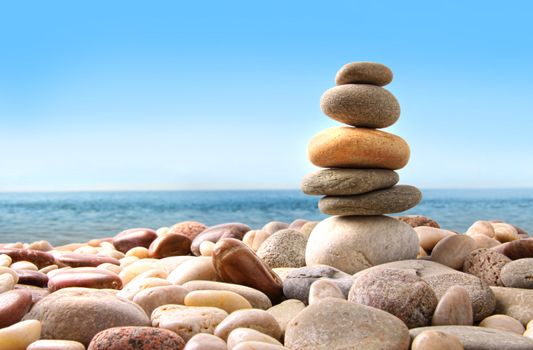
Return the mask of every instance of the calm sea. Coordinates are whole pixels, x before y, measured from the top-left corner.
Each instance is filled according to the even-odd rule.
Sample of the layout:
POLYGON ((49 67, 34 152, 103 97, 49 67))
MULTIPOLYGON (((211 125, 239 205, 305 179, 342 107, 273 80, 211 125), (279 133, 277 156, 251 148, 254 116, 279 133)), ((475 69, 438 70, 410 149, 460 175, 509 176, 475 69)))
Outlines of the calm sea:
MULTIPOLYGON (((44 239, 56 244, 85 241, 91 238, 111 236, 126 228, 141 227, 158 228, 186 220, 195 220, 211 225, 227 222, 243 222, 254 228, 259 228, 269 221, 276 220, 289 222, 297 218, 319 220, 326 217, 317 210, 318 197, 309 197, 296 190, 277 191, 203 191, 60 193, 0 193, 0 242, 32 241, 44 239)), ((501 219, 519 226, 533 234, 533 189, 514 189, 510 190, 424 190, 424 200, 420 205, 405 213, 426 215, 438 221, 442 227, 462 232, 474 221, 482 219, 501 219)))

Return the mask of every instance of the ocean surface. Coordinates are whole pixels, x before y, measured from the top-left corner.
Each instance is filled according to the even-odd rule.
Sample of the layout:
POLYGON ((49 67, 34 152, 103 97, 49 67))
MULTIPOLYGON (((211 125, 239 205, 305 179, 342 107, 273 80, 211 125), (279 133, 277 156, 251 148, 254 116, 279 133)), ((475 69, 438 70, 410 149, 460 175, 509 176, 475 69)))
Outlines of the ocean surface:
MULTIPOLYGON (((326 218, 317 209, 318 197, 310 197, 296 190, 274 190, 270 191, 177 191, 155 192, 106 192, 54 193, 0 193, 0 242, 30 242, 43 239, 55 244, 86 241, 91 238, 111 236, 127 228, 142 227, 157 228, 171 225, 180 221, 195 220, 210 225, 228 222, 243 222, 256 229, 273 220, 289 222, 297 218, 316 220, 326 218)), ((403 214, 419 214, 428 216, 439 222, 443 228, 464 232, 475 220, 499 219, 519 226, 533 234, 533 189, 491 190, 434 190, 423 190, 424 198, 420 205, 403 214)))

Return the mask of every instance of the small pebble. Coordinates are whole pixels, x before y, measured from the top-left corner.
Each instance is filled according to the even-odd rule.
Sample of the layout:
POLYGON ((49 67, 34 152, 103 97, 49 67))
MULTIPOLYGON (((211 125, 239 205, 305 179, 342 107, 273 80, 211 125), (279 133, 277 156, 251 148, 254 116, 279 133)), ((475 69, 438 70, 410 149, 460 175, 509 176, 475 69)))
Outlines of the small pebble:
POLYGON ((458 285, 449 288, 441 298, 438 303, 432 318, 432 326, 447 325, 473 325, 473 311, 472 302, 467 290, 463 287, 458 285))
POLYGON ((37 271, 39 270, 36 265, 28 261, 19 261, 12 263, 10 267, 11 268, 15 270, 22 270, 37 271))
POLYGON ((184 350, 228 350, 226 343, 218 337, 214 335, 206 333, 198 333, 191 338, 187 343, 184 350))
POLYGON ((39 340, 32 343, 26 350, 85 350, 85 346, 77 341, 63 340, 39 340))
POLYGON ((414 338, 411 347, 412 350, 463 350, 464 348, 462 343, 459 338, 451 334, 446 333, 441 331, 432 330, 428 330, 422 332, 414 338))
POLYGON ((0 329, 0 349, 11 350, 26 350, 29 345, 39 339, 41 332, 41 322, 34 320, 25 320, 5 328, 0 329))
POLYGON ((512 317, 505 315, 500 314, 496 314, 488 317, 482 320, 479 324, 480 327, 484 327, 502 330, 512 332, 521 335, 525 332, 525 329, 521 322, 512 317))
POLYGON ((237 310, 246 309, 251 309, 252 307, 248 301, 240 295, 231 291, 213 290, 196 290, 198 291, 193 291, 187 294, 184 300, 184 304, 187 306, 205 306, 216 307, 224 310, 229 313, 231 313, 237 310))
POLYGON ((270 336, 276 339, 280 339, 282 334, 281 328, 275 318, 269 313, 267 311, 255 309, 249 309, 247 310, 239 310, 234 312, 224 319, 216 328, 214 334, 222 339, 226 340, 231 332, 235 329, 240 328, 250 328, 270 336))
POLYGON ((253 329, 249 328, 237 328, 230 332, 227 340, 227 344, 228 350, 232 350, 240 343, 250 341, 254 341, 282 346, 282 344, 276 339, 270 336, 253 329))
POLYGON ((331 297, 336 298, 345 299, 343 292, 341 290, 336 283, 331 280, 325 279, 319 279, 311 284, 309 295, 309 304, 311 305, 316 303, 325 298, 331 297))

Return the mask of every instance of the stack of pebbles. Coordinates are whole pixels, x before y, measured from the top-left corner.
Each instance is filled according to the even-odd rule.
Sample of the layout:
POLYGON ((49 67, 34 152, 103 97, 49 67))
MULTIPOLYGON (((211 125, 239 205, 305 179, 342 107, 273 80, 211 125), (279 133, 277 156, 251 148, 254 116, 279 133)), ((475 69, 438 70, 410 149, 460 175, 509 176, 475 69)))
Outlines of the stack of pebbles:
MULTIPOLYGON (((418 248, 416 234, 405 225, 401 225, 394 219, 382 215, 402 212, 417 205, 421 199, 421 192, 413 186, 397 185, 400 176, 393 170, 402 169, 409 161, 410 152, 408 144, 400 137, 377 129, 389 127, 399 119, 400 107, 395 97, 383 87, 392 81, 393 74, 390 69, 381 64, 368 62, 353 62, 342 67, 336 77, 336 86, 326 91, 321 99, 321 110, 332 119, 348 125, 326 129, 315 136, 310 142, 308 149, 309 160, 316 166, 326 168, 305 176, 301 186, 304 194, 325 196, 319 201, 319 208, 323 213, 337 216, 325 220, 313 231, 306 259, 308 264, 326 264, 340 268, 343 264, 332 260, 353 260, 353 256, 340 257, 341 252, 330 245, 344 244, 346 240, 352 240, 363 231, 374 236, 388 234, 377 241, 382 244, 380 258, 368 252, 360 251, 362 261, 346 271, 352 273, 363 268, 390 261, 415 258, 418 248), (343 236, 350 236, 336 243, 332 241, 331 234, 319 232, 335 229, 343 236), (407 241, 397 242, 403 238, 397 232, 403 232, 407 241), (317 245, 315 253, 313 242, 317 245), (388 241, 397 241, 393 245, 388 241)), ((366 244, 369 237, 357 241, 354 245, 366 244)))

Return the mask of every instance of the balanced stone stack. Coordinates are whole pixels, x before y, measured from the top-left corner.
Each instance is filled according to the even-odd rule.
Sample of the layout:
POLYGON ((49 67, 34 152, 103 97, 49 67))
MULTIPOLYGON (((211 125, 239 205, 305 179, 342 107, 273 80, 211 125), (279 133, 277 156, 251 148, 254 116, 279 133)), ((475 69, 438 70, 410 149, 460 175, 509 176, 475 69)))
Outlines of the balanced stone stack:
POLYGON ((400 176, 394 171, 402 168, 408 163, 410 152, 408 144, 400 137, 377 129, 389 127, 399 119, 400 107, 395 97, 383 87, 392 81, 392 71, 382 64, 367 62, 356 62, 342 66, 336 77, 336 86, 326 91, 321 98, 321 110, 332 119, 348 125, 326 129, 315 136, 310 142, 308 149, 309 160, 316 166, 326 168, 305 176, 302 183, 303 192, 310 195, 320 195, 319 208, 323 213, 334 216, 323 221, 313 230, 308 243, 306 254, 306 265, 324 264, 336 267, 345 272, 352 273, 382 263, 399 260, 416 258, 419 248, 417 234, 409 225, 383 215, 402 212, 416 206, 421 199, 421 192, 413 186, 397 185, 400 176))

